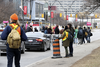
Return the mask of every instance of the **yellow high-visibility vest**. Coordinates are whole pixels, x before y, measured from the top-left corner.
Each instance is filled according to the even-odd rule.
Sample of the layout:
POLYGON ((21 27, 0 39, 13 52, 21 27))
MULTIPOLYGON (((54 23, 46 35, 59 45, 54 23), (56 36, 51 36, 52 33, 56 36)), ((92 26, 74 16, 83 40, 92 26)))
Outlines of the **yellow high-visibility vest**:
POLYGON ((63 36, 65 32, 65 34, 66 36, 61 40, 65 41, 68 37, 68 32, 64 31, 63 36))

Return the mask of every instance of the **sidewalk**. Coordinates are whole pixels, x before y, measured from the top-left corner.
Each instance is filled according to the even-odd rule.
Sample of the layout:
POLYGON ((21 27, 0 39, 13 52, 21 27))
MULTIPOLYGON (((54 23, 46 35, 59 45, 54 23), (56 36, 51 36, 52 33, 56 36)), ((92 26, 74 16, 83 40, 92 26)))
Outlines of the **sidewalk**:
MULTIPOLYGON (((76 62, 89 54, 95 49, 98 49, 96 48, 100 47, 100 40, 96 40, 98 41, 94 41, 92 42, 87 44, 79 45, 75 48, 74 49, 74 56, 73 57, 65 58, 51 59, 51 57, 47 58, 44 60, 37 62, 33 64, 31 64, 25 67, 70 67, 71 66, 76 62)), ((64 56, 64 52, 63 54, 60 55, 64 56)), ((34 59, 33 58, 33 60, 34 60, 34 59)))

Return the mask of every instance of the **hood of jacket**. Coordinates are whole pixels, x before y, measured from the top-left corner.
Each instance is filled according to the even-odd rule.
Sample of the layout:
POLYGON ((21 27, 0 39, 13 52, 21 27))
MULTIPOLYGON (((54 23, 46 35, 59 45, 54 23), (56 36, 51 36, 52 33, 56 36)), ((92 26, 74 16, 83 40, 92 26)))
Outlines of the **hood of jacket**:
POLYGON ((70 29, 66 29, 67 32, 70 32, 70 29))

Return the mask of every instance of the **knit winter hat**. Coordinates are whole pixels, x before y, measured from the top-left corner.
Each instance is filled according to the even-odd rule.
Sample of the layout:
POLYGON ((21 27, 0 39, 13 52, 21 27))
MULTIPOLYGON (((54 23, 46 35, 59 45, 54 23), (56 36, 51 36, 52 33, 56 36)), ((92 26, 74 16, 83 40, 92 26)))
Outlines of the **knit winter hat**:
POLYGON ((9 17, 14 20, 18 20, 18 17, 16 13, 13 14, 9 17))

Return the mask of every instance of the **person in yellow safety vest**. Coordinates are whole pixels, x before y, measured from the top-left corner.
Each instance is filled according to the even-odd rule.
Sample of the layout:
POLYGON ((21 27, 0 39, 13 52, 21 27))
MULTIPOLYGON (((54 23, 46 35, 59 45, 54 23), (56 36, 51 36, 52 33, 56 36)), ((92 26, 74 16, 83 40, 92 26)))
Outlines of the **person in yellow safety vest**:
POLYGON ((68 48, 67 50, 68 46, 69 48, 70 40, 66 39, 68 38, 68 33, 70 32, 70 28, 69 30, 67 26, 65 26, 64 32, 63 32, 61 37, 58 38, 61 39, 62 39, 63 43, 62 47, 63 45, 65 49, 65 54, 66 52, 65 57, 66 59, 68 56, 68 48))

